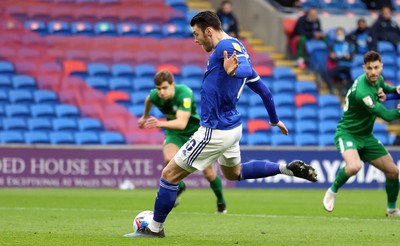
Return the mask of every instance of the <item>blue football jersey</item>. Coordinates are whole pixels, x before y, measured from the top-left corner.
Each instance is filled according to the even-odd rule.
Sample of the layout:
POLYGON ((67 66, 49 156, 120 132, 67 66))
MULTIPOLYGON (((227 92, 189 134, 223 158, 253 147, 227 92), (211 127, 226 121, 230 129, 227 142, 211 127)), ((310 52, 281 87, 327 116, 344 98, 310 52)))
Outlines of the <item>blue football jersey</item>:
POLYGON ((223 130, 233 129, 241 124, 241 119, 240 114, 236 109, 236 104, 239 98, 244 85, 246 82, 247 78, 240 78, 236 76, 232 77, 227 74, 223 66, 224 58, 224 51, 227 51, 229 58, 235 50, 239 60, 239 66, 248 67, 250 73, 253 78, 258 77, 258 75, 254 76, 255 71, 252 70, 250 60, 245 48, 239 40, 230 37, 221 40, 217 45, 209 58, 201 89, 201 120, 200 124, 205 127, 223 130))

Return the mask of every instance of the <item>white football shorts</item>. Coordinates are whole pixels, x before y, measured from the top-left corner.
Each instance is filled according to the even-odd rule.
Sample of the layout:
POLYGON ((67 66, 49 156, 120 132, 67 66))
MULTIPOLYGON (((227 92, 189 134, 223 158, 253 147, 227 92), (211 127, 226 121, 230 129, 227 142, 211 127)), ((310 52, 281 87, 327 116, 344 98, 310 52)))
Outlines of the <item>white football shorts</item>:
POLYGON ((208 128, 201 126, 199 128, 192 136, 180 149, 174 157, 175 162, 181 167, 189 172, 193 172, 197 170, 203 171, 207 167, 216 161, 223 166, 233 167, 241 162, 239 141, 242 135, 242 127, 241 125, 233 129, 227 130, 221 130, 208 128))

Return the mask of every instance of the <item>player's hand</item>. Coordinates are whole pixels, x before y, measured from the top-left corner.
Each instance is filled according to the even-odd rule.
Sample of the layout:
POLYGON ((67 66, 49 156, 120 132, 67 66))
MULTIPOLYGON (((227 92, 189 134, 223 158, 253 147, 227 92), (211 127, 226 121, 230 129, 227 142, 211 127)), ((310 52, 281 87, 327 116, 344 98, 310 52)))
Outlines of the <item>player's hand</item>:
POLYGON ((159 120, 153 116, 150 116, 146 121, 144 125, 144 128, 148 129, 157 128, 159 127, 159 120))
POLYGON ((228 58, 228 52, 226 51, 224 51, 224 61, 223 65, 226 72, 229 76, 233 76, 234 75, 239 63, 238 64, 238 59, 236 53, 236 51, 235 50, 230 58, 228 58))
POLYGON ((279 127, 281 131, 284 135, 288 135, 289 131, 288 133, 288 130, 282 121, 279 121, 279 122, 275 124, 271 123, 270 124, 271 126, 275 126, 279 127))
POLYGON ((382 102, 386 101, 387 97, 382 88, 379 88, 378 91, 378 98, 380 102, 382 102))
POLYGON ((146 126, 144 126, 147 119, 148 118, 146 118, 142 116, 138 121, 138 127, 142 129, 145 127, 146 126))

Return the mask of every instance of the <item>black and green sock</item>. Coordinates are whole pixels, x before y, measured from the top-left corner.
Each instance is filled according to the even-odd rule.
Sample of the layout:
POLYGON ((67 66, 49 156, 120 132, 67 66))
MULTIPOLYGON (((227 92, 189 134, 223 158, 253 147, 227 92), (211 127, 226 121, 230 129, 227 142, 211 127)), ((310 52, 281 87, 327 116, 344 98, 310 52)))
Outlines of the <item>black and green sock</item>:
POLYGON ((393 179, 395 180, 387 179, 386 178, 386 182, 385 186, 387 195, 388 208, 391 209, 395 209, 396 207, 396 203, 399 192, 399 179, 393 179))
POLYGON ((224 203, 225 201, 223 195, 223 190, 222 181, 219 176, 216 176, 215 180, 211 182, 210 181, 210 186, 212 189, 217 198, 217 203, 224 203))

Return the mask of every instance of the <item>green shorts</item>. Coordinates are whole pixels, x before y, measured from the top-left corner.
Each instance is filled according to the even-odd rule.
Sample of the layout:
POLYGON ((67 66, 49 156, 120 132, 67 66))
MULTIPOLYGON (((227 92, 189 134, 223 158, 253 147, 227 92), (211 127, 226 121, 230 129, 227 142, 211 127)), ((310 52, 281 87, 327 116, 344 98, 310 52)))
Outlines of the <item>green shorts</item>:
POLYGON ((341 153, 348 149, 356 149, 358 152, 360 157, 364 162, 368 162, 388 154, 388 151, 383 145, 380 141, 371 134, 366 136, 357 136, 349 134, 345 134, 341 133, 335 135, 335 144, 338 149, 341 153))
POLYGON ((181 147, 188 141, 191 136, 192 135, 185 135, 173 133, 167 133, 166 132, 165 137, 164 145, 170 144, 171 143, 176 145, 180 148, 181 147))

